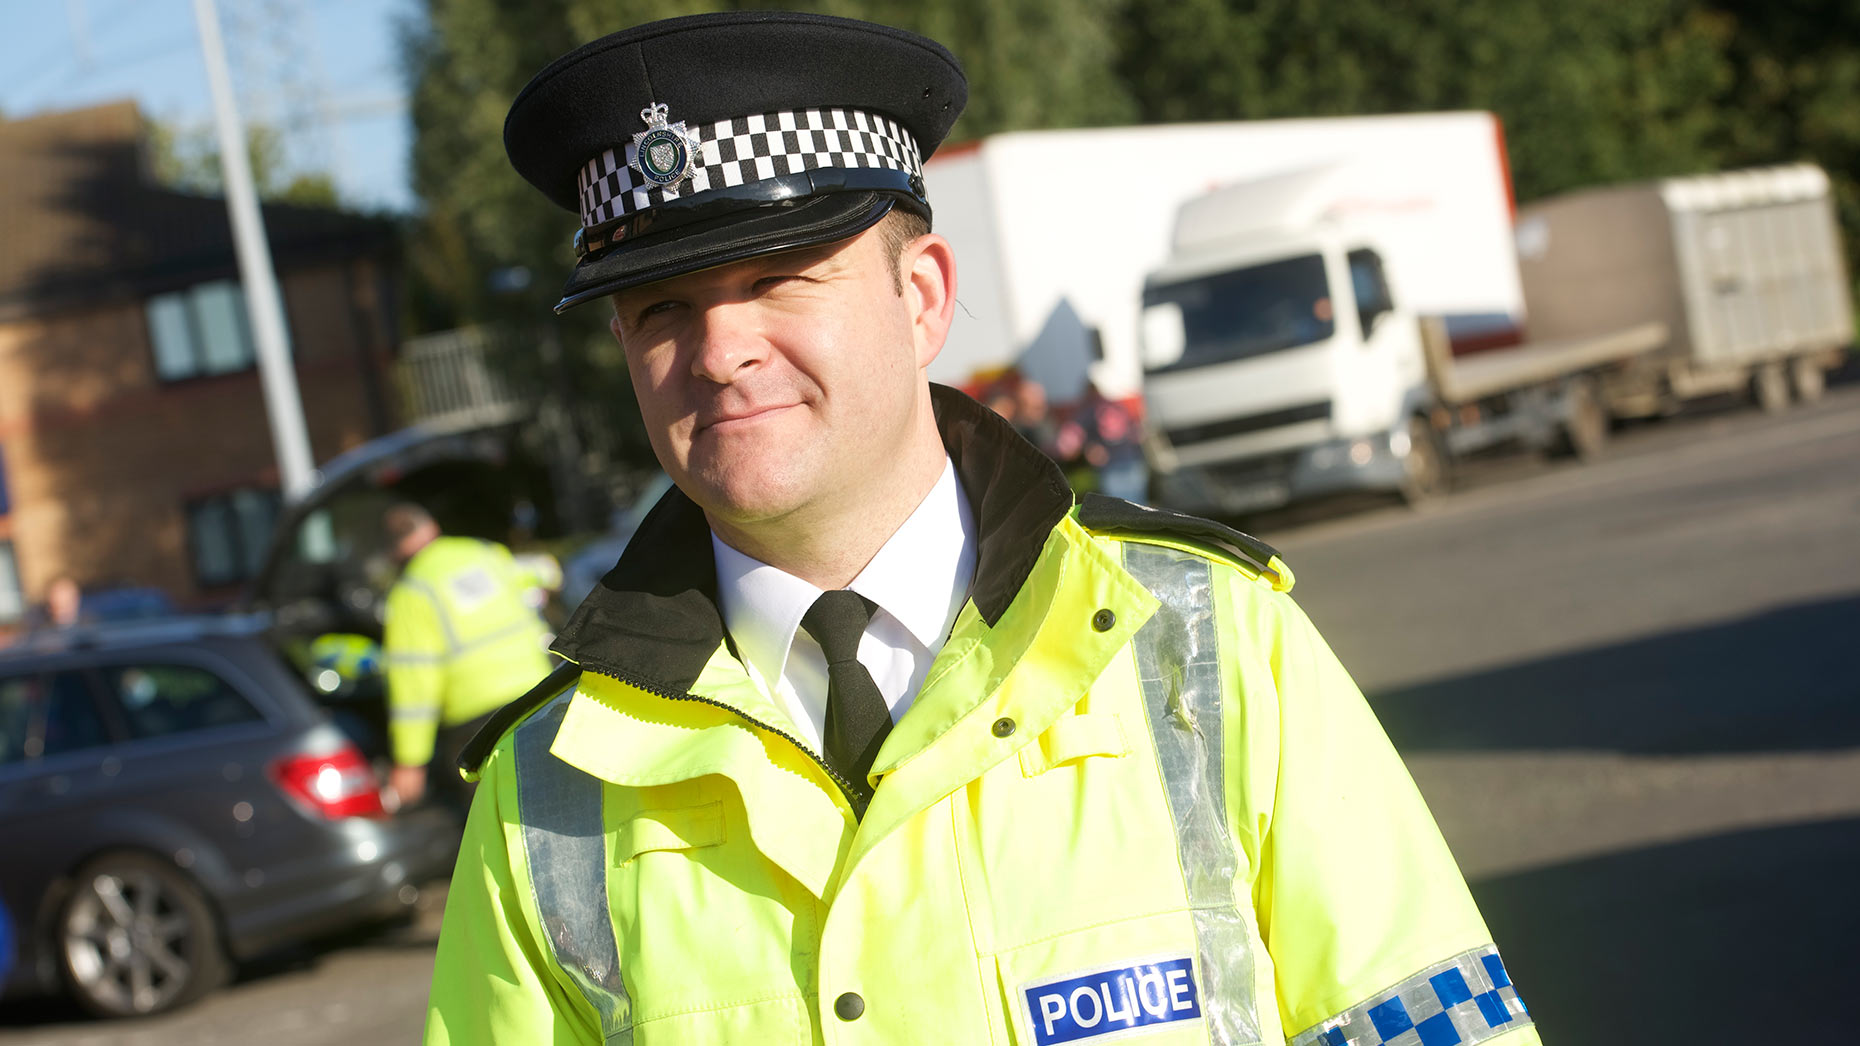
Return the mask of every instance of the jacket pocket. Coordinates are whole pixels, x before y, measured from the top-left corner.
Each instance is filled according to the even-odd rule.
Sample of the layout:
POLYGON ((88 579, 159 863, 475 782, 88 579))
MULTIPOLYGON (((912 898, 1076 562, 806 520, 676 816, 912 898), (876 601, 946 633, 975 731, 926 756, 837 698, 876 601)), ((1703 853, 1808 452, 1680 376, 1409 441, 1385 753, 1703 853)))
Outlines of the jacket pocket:
POLYGON ((1119 714, 1115 712, 1099 712, 1066 716, 1056 721, 1032 743, 1020 749, 1020 761, 1023 774, 1028 777, 1034 777, 1066 763, 1094 756, 1121 757, 1129 754, 1130 748, 1119 714))
POLYGON ((614 851, 624 864, 648 852, 690 850, 719 845, 725 838, 723 809, 720 801, 693 807, 644 811, 622 824, 617 830, 614 851))

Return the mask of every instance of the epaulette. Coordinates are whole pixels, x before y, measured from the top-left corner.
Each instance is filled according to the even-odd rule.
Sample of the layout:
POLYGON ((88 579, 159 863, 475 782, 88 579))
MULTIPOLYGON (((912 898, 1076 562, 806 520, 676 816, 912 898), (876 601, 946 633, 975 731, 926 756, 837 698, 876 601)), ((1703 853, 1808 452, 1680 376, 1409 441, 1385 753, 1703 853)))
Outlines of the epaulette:
POLYGON ((462 749, 457 762, 459 771, 474 779, 504 733, 532 712, 577 683, 581 672, 580 665, 565 660, 525 694, 498 709, 462 749))
POLYGON ((1292 573, 1274 548, 1263 541, 1214 521, 1169 510, 1142 505, 1095 493, 1088 493, 1081 499, 1077 515, 1078 522, 1089 530, 1114 534, 1147 535, 1177 540, 1208 548, 1237 562, 1242 568, 1260 577, 1278 591, 1289 591, 1293 582, 1292 573))

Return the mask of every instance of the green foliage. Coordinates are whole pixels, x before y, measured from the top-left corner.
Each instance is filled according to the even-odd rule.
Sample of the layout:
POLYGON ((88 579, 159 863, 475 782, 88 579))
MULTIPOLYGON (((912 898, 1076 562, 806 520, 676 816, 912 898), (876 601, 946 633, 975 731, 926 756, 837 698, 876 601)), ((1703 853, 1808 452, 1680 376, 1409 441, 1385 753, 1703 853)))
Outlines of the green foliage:
MULTIPOLYGON (((184 192, 217 195, 223 191, 221 156, 217 135, 211 126, 182 127, 155 120, 148 125, 148 140, 151 166, 157 182, 184 192)), ((248 159, 256 192, 262 200, 314 207, 337 208, 341 203, 334 180, 327 172, 290 170, 286 161, 284 137, 275 127, 254 124, 246 129, 248 159)))

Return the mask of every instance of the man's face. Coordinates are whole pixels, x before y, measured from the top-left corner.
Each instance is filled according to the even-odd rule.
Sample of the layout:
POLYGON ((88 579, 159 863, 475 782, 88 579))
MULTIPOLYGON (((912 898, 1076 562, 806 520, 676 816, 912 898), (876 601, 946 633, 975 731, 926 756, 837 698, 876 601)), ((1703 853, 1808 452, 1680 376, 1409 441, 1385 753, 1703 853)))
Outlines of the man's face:
POLYGON ((942 344, 942 327, 924 322, 925 278, 941 278, 934 265, 912 270, 913 248, 906 248, 903 294, 899 293, 878 227, 838 243, 756 258, 616 293, 613 328, 624 350, 637 397, 656 455, 673 480, 714 519, 730 526, 757 526, 831 503, 847 504, 891 481, 904 455, 899 452, 927 409, 923 371, 942 344))

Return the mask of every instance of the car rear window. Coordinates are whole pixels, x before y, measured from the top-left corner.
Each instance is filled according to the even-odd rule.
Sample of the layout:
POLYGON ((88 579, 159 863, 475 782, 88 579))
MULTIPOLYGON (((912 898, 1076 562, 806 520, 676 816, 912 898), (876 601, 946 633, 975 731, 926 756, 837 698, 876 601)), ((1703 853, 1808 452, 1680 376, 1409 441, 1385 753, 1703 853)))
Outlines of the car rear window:
POLYGON ((130 664, 105 668, 106 686, 116 696, 131 736, 138 738, 160 737, 261 720, 260 713, 231 685, 211 671, 195 666, 168 664, 130 664))
POLYGON ((74 672, 58 672, 0 679, 0 766, 97 747, 109 743, 110 738, 92 696, 82 678, 74 672))

